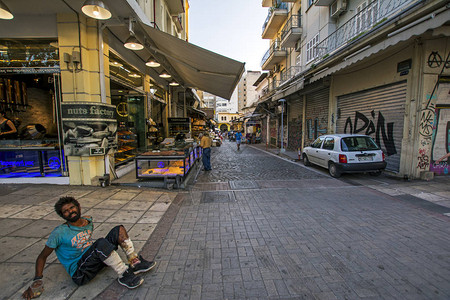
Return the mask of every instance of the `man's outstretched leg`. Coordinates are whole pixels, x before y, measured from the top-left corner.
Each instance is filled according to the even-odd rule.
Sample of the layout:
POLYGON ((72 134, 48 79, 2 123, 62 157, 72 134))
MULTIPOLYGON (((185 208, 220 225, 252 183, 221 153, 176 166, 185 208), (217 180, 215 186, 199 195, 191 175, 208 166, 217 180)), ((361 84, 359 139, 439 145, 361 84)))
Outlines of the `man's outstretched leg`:
MULTIPOLYGON (((151 270, 156 264, 155 262, 145 260, 142 256, 138 256, 138 255, 135 251, 134 246, 132 242, 127 233, 126 229, 122 225, 116 227, 119 227, 119 231, 118 242, 120 246, 127 256, 128 262, 135 275, 136 274, 143 273, 151 270)), ((115 229, 114 228, 110 233, 115 229)))

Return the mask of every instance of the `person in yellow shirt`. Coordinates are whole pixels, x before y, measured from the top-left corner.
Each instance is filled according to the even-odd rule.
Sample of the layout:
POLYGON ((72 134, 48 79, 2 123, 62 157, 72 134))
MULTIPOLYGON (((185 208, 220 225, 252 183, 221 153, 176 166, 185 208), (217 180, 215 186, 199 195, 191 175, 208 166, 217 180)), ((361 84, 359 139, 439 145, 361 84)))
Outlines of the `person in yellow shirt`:
POLYGON ((211 146, 212 142, 208 132, 204 132, 201 138, 200 142, 200 146, 203 150, 202 161, 204 167, 204 171, 208 171, 212 170, 210 161, 211 151, 211 146))

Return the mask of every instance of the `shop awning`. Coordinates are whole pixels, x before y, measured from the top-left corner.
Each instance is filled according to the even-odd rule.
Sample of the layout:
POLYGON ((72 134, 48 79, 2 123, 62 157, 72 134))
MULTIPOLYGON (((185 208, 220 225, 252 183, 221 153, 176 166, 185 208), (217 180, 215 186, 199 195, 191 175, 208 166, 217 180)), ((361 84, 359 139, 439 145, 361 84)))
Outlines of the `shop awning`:
POLYGON ((142 23, 139 23, 150 39, 150 45, 145 45, 148 50, 163 55, 181 78, 185 86, 208 92, 215 95, 229 100, 244 71, 244 63, 239 62, 211 51, 202 48, 142 23))

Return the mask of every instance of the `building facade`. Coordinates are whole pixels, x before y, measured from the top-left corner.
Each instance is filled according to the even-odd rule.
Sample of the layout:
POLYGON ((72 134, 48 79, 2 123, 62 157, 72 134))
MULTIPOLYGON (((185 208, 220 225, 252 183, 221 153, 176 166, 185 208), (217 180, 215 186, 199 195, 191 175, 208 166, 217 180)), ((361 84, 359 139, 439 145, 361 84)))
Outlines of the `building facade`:
POLYGON ((14 119, 20 135, 13 139, 1 141, 0 161, 2 165, 0 181, 10 182, 57 183, 89 185, 94 184, 99 177, 114 177, 120 175, 121 168, 157 141, 169 136, 168 118, 184 117, 194 119, 204 117, 204 112, 198 110, 199 98, 191 88, 197 87, 229 98, 235 86, 231 82, 240 79, 244 65, 186 42, 188 35, 187 30, 188 2, 184 0, 159 0, 147 1, 121 0, 117 1, 107 0, 102 2, 106 10, 100 6, 94 9, 81 1, 73 2, 52 0, 48 1, 5 0, 2 9, 11 13, 11 18, 0 20, 0 41, 1 49, 0 74, 1 106, 7 113, 7 118, 14 119), (202 60, 185 60, 177 57, 207 56, 212 65, 205 65, 202 60), (221 76, 217 69, 236 76, 228 76, 220 86, 215 84, 221 76), (196 70, 205 70, 204 74, 196 75, 196 70))
POLYGON ((281 146, 280 131, 284 130, 284 145, 291 150, 300 149, 324 133, 362 133, 372 136, 381 147, 386 155, 387 171, 396 176, 408 178, 417 178, 431 172, 438 174, 448 174, 448 162, 436 164, 436 160, 450 151, 447 141, 449 120, 447 112, 449 105, 449 30, 450 11, 447 3, 440 1, 379 0, 373 1, 318 0, 305 2, 295 1, 263 1, 262 5, 270 5, 268 18, 262 37, 272 39, 272 46, 263 58, 262 68, 271 72, 266 94, 259 102, 257 111, 265 115, 262 121, 266 123, 267 144, 281 146), (275 16, 284 16, 281 21, 275 22, 275 16), (284 124, 281 124, 280 113, 284 113, 284 124))

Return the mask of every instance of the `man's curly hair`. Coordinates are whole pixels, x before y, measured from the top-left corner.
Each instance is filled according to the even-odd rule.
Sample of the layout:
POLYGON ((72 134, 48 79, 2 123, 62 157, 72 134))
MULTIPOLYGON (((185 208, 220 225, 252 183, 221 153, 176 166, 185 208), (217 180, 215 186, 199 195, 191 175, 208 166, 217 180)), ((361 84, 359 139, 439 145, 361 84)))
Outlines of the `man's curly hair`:
POLYGON ((66 197, 61 197, 57 202, 54 207, 57 214, 61 217, 63 217, 62 211, 62 207, 66 204, 72 203, 76 205, 79 209, 80 207, 80 205, 78 201, 73 197, 69 196, 64 196, 66 197))

